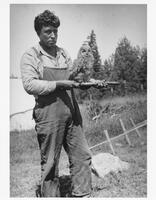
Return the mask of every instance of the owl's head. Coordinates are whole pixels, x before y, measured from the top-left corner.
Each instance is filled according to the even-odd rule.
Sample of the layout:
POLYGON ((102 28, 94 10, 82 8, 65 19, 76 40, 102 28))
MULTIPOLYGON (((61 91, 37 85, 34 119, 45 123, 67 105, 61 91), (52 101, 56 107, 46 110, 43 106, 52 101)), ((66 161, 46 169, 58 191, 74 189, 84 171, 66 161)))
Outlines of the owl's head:
POLYGON ((80 49, 78 53, 78 58, 82 58, 83 56, 83 58, 88 57, 93 57, 91 48, 90 47, 88 44, 83 44, 80 49))
POLYGON ((74 67, 73 68, 75 72, 76 73, 73 73, 74 80, 78 81, 79 82, 87 82, 90 78, 92 75, 92 71, 93 67, 94 59, 91 48, 90 47, 88 44, 83 44, 80 49, 77 56, 77 60, 76 58, 73 64, 74 67))

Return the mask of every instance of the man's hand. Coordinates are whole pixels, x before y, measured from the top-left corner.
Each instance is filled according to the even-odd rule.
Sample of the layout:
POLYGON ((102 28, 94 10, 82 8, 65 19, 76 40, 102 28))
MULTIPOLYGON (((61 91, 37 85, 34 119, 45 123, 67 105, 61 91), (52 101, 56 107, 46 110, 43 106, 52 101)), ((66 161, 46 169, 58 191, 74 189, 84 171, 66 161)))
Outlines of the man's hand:
POLYGON ((56 88, 68 90, 72 88, 78 88, 80 84, 80 83, 70 80, 59 80, 61 81, 56 81, 56 88))

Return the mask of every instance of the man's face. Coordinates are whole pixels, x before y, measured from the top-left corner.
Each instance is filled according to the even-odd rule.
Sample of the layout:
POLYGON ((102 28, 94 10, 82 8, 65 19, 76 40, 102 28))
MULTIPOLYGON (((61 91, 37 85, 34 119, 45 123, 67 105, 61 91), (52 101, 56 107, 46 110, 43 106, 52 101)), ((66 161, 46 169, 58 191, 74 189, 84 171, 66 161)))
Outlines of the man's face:
POLYGON ((58 29, 54 27, 49 25, 50 26, 43 26, 39 35, 40 40, 41 44, 42 44, 47 47, 49 48, 53 46, 55 46, 55 45, 57 41, 57 35, 58 29))

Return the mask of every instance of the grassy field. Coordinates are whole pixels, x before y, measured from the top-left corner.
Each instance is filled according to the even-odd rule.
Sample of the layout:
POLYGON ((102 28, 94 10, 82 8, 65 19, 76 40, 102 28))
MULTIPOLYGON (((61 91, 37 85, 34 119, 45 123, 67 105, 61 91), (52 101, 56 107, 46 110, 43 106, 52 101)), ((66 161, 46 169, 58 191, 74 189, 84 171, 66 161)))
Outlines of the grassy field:
MULTIPOLYGON (((131 147, 127 145, 125 139, 121 138, 113 142, 114 147, 117 154, 121 160, 126 161, 130 164, 130 168, 126 171, 122 171, 117 173, 110 173, 102 180, 99 179, 93 176, 93 192, 92 197, 147 197, 147 147, 146 128, 140 128, 141 138, 138 138, 135 132, 129 134, 133 146, 131 147)), ((104 128, 108 130, 111 137, 123 133, 119 122, 119 118, 122 118, 127 129, 132 126, 129 120, 130 116, 137 123, 147 119, 146 95, 137 95, 128 97, 109 98, 97 103, 103 112, 100 119, 96 123, 90 119, 94 112, 90 113, 91 112, 88 104, 80 105, 81 110, 84 122, 84 130, 88 141, 89 147, 100 142, 106 139, 103 132, 104 128)), ((35 188, 40 178, 40 158, 38 145, 35 130, 30 131, 14 132, 10 132, 10 197, 35 197, 35 188)), ((61 195, 65 197, 69 190, 70 184, 70 176, 63 176, 63 172, 68 164, 67 155, 62 151, 60 163, 60 167, 61 175, 60 179, 61 185, 61 195)), ((100 152, 110 152, 109 145, 102 145, 93 150, 93 154, 96 154, 100 152)))

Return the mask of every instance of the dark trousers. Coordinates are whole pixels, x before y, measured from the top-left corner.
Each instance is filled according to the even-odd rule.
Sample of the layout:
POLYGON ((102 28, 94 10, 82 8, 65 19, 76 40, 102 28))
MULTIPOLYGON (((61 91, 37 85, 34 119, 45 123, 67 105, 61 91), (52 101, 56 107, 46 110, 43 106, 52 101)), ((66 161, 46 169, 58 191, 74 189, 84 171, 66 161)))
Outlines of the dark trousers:
POLYGON ((44 125, 46 125, 46 134, 38 134, 38 140, 40 148, 41 154, 41 171, 42 169, 41 178, 41 193, 43 197, 53 197, 60 196, 59 190, 58 167, 60 154, 62 146, 63 146, 68 156, 69 160, 71 177, 72 185, 72 195, 80 197, 91 193, 91 171, 90 167, 91 163, 91 154, 88 147, 82 128, 79 124, 74 123, 71 117, 67 120, 65 116, 60 119, 61 120, 56 120, 44 125))

